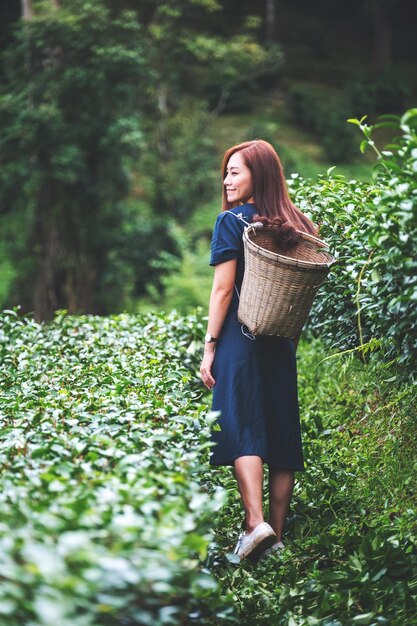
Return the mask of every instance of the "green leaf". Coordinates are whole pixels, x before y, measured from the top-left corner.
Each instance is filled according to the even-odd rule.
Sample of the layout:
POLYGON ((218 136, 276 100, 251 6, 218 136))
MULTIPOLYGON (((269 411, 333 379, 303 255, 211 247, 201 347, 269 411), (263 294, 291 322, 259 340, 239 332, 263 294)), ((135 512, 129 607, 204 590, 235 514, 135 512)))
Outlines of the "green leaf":
MULTIPOLYGON (((350 118, 346 120, 346 121, 355 125, 360 126, 362 122, 362 120, 358 120, 357 118, 350 118)), ((366 118, 361 118, 364 119, 366 118)))
POLYGON ((360 149, 361 153, 364 153, 369 144, 369 141, 367 140, 362 140, 360 144, 360 149))
POLYGON ((400 119, 401 125, 405 125, 409 123, 410 120, 412 120, 417 117, 417 108, 410 108, 400 119))

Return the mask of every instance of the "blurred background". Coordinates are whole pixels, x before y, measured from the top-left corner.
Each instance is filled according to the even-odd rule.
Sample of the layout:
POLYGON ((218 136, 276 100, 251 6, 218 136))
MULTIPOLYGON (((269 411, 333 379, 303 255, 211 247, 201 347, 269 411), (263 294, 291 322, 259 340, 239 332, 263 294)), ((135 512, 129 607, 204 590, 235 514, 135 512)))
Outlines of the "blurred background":
MULTIPOLYGON (((362 181, 371 178, 373 157, 358 150, 361 138, 356 127, 346 122, 347 118, 367 116, 370 123, 382 114, 399 113, 415 104, 417 91, 417 40, 415 36, 417 4, 411 0, 315 0, 165 0, 2 0, 0 11, 0 308, 20 307, 42 321, 52 318, 55 310, 98 314, 174 307, 184 312, 198 305, 207 305, 212 273, 208 265, 211 230, 221 204, 220 159, 228 146, 246 139, 264 138, 273 144, 281 156, 287 177, 294 173, 313 178, 335 164, 339 173, 362 181)), ((381 130, 381 141, 389 140, 389 129, 381 130)))

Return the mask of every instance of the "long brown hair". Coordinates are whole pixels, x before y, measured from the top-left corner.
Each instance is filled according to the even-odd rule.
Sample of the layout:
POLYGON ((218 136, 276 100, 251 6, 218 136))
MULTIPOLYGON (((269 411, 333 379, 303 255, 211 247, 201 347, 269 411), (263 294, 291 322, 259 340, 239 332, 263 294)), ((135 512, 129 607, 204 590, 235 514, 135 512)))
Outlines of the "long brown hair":
MULTIPOLYGON (((285 178, 281 162, 278 155, 272 145, 263 140, 253 140, 236 145, 227 150, 223 158, 222 167, 223 181, 227 174, 227 165, 231 156, 236 152, 240 152, 245 163, 251 172, 253 184, 253 196, 255 205, 259 215, 280 224, 285 228, 296 229, 316 235, 317 229, 308 217, 292 203, 289 197, 285 178)), ((224 184, 223 187, 223 211, 238 206, 239 202, 228 203, 224 184)))

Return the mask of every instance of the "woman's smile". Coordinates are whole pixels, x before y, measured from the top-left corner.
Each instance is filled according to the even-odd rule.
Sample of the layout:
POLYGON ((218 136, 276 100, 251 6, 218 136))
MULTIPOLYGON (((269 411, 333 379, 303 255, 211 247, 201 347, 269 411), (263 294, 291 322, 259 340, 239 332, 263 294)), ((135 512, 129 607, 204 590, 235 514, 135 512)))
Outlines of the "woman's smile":
POLYGON ((246 164, 240 152, 235 152, 230 158, 227 164, 226 173, 224 180, 224 184, 228 201, 239 202, 246 202, 252 197, 253 191, 252 173, 246 164))

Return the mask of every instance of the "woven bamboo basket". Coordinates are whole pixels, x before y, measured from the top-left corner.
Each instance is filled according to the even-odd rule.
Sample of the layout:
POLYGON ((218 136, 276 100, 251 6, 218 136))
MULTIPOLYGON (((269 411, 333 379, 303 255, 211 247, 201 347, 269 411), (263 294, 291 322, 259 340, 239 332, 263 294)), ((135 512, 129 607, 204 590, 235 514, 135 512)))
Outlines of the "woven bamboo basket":
POLYGON ((273 235, 276 227, 255 223, 246 228, 243 234, 245 266, 238 311, 238 318, 255 335, 265 335, 292 338, 299 336, 307 318, 317 291, 324 281, 335 258, 326 250, 326 243, 309 234, 300 232, 302 238, 295 246, 284 251, 278 247, 273 235))

